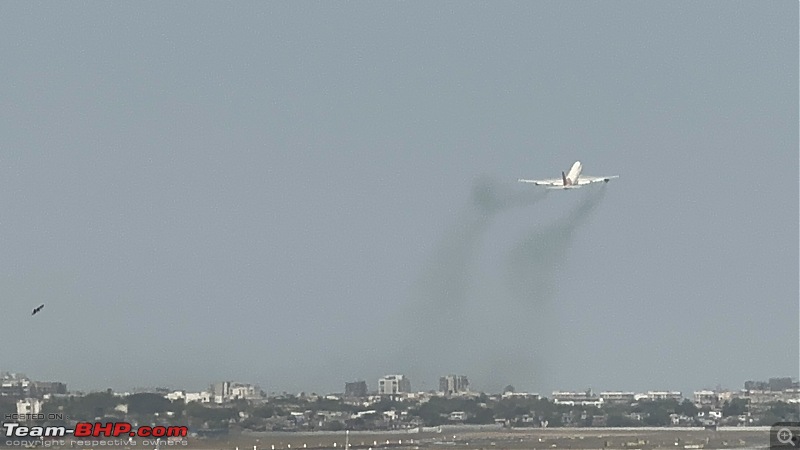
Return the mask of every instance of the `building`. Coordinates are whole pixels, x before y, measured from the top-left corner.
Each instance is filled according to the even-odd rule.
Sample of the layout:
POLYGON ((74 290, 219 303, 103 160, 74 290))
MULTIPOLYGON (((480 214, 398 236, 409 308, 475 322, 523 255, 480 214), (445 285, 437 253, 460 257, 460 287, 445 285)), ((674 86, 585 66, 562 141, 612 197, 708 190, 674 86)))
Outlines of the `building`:
POLYGON ((782 378, 770 378, 768 382, 768 386, 770 391, 783 391, 788 390, 793 388, 793 383, 792 379, 788 377, 782 378))
POLYGON ((40 414, 42 410, 43 403, 41 400, 33 398, 27 398, 22 400, 18 400, 16 404, 17 414, 23 415, 32 414, 40 414))
POLYGON ((212 397, 211 393, 203 391, 205 392, 186 392, 184 401, 187 403, 193 402, 204 403, 209 403, 212 401, 212 397))
POLYGON ((353 382, 349 382, 345 383, 345 391, 344 396, 347 398, 363 398, 367 396, 367 385, 366 381, 357 381, 353 382))
POLYGON ((466 376, 462 375, 448 375, 440 378, 439 383, 439 392, 450 395, 469 392, 469 382, 466 376))
POLYGON ((739 398, 739 393, 725 390, 726 391, 723 391, 717 392, 717 399, 719 403, 729 402, 735 398, 739 398))
POLYGON ((540 398, 540 394, 536 393, 520 392, 513 392, 507 391, 502 394, 500 398, 504 399, 511 398, 515 398, 532 399, 536 400, 540 398))
POLYGON ((713 391, 709 390, 703 390, 699 391, 695 391, 693 395, 694 395, 694 404, 698 407, 706 407, 704 406, 712 407, 717 405, 719 399, 717 393, 713 391))
POLYGON ((800 403, 800 391, 793 389, 788 389, 784 391, 759 390, 743 391, 739 396, 739 397, 747 400, 752 405, 763 405, 778 402, 784 402, 792 404, 800 403))
MULTIPOLYGON (((235 400, 255 400, 261 398, 261 392, 258 387, 249 384, 226 381, 216 383, 211 386, 210 392, 212 401, 219 404, 235 400)), ((187 402, 189 401, 187 397, 187 402)))
POLYGON ((793 381, 793 379, 788 377, 784 377, 780 378, 771 378, 767 381, 746 381, 743 388, 747 391, 768 391, 779 392, 798 388, 798 382, 793 381))
POLYGON ((411 391, 410 380, 403 375, 386 375, 378 380, 378 394, 381 395, 407 393, 411 391))
POLYGON ((599 396, 605 403, 614 404, 632 404, 635 400, 635 394, 632 392, 601 392, 599 396))
POLYGON ((558 404, 572 406, 602 406, 604 402, 603 399, 594 395, 590 389, 585 392, 573 392, 555 391, 552 395, 554 404, 558 404))
POLYGON ((674 400, 680 403, 683 399, 682 393, 677 391, 648 391, 645 395, 647 400, 653 401, 670 400, 674 400))
POLYGON ((454 411, 449 414, 448 419, 449 421, 456 422, 464 422, 467 418, 467 414, 463 411, 454 411))
POLYGON ((238 383, 233 383, 230 389, 229 400, 255 400, 261 398, 261 393, 259 387, 248 384, 238 383))
POLYGON ((133 387, 133 394, 151 394, 166 395, 173 391, 169 388, 161 387, 156 387, 152 386, 148 387, 145 386, 133 387))
POLYGON ((54 395, 63 395, 67 394, 67 387, 65 383, 57 382, 49 382, 35 381, 31 383, 30 393, 32 397, 41 398, 54 395))
POLYGON ((31 381, 24 374, 18 373, 2 372, 0 375, 0 396, 4 396, 22 399, 30 396, 31 381))
POLYGON ((186 392, 184 391, 177 390, 165 395, 165 398, 171 401, 177 401, 184 400, 185 402, 186 396, 186 392))
POLYGON ((761 381, 746 381, 744 385, 744 389, 748 391, 764 391, 769 389, 767 382, 761 381))
POLYGON ((230 386, 231 382, 225 381, 212 384, 210 388, 211 398, 214 403, 220 404, 227 400, 230 390, 230 386))

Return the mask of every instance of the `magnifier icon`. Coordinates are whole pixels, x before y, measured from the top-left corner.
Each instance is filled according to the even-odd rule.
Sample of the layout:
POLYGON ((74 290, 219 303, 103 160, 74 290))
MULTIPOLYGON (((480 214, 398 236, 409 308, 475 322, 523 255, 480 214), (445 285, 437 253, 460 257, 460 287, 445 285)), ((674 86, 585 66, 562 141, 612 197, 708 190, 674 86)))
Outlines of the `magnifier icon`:
POLYGON ((777 431, 776 435, 776 439, 777 439, 779 443, 786 445, 786 444, 790 444, 794 446, 793 438, 793 434, 790 429, 786 428, 782 428, 777 431))

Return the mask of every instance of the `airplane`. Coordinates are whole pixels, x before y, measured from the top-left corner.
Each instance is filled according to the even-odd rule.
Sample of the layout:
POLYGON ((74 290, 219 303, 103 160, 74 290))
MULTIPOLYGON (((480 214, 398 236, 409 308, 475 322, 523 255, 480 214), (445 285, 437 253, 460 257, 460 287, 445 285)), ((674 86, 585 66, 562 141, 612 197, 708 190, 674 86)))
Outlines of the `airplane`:
POLYGON ((45 305, 43 304, 33 309, 33 311, 31 315, 34 315, 43 309, 45 305))
POLYGON ((562 171, 561 179, 527 180, 529 179, 518 179, 518 182, 528 183, 532 183, 536 185, 541 185, 548 186, 547 189, 573 189, 581 187, 585 185, 602 181, 607 183, 611 179, 619 178, 617 175, 613 176, 599 177, 581 175, 582 167, 580 161, 576 161, 567 173, 562 171))

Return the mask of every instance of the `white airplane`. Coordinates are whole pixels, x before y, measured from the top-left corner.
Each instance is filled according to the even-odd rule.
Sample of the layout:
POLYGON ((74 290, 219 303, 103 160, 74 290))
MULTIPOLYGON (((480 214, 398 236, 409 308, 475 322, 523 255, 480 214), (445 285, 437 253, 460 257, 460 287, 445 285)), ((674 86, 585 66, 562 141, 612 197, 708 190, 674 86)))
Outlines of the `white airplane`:
POLYGON ((591 176, 581 175, 582 167, 580 161, 576 161, 567 173, 562 171, 562 177, 558 179, 530 180, 526 179, 518 179, 519 182, 548 186, 547 189, 572 189, 581 187, 581 186, 602 181, 607 182, 611 179, 618 178, 618 176, 595 177, 591 176))

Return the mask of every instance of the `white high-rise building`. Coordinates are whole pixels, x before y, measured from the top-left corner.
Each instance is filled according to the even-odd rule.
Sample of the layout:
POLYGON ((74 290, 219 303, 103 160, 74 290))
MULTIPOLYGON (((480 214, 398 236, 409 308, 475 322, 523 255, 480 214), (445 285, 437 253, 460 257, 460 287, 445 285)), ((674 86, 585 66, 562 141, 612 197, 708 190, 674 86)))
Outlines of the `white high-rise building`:
POLYGON ((379 379, 378 384, 378 394, 384 395, 389 394, 407 393, 411 391, 410 380, 403 375, 387 375, 379 379))

